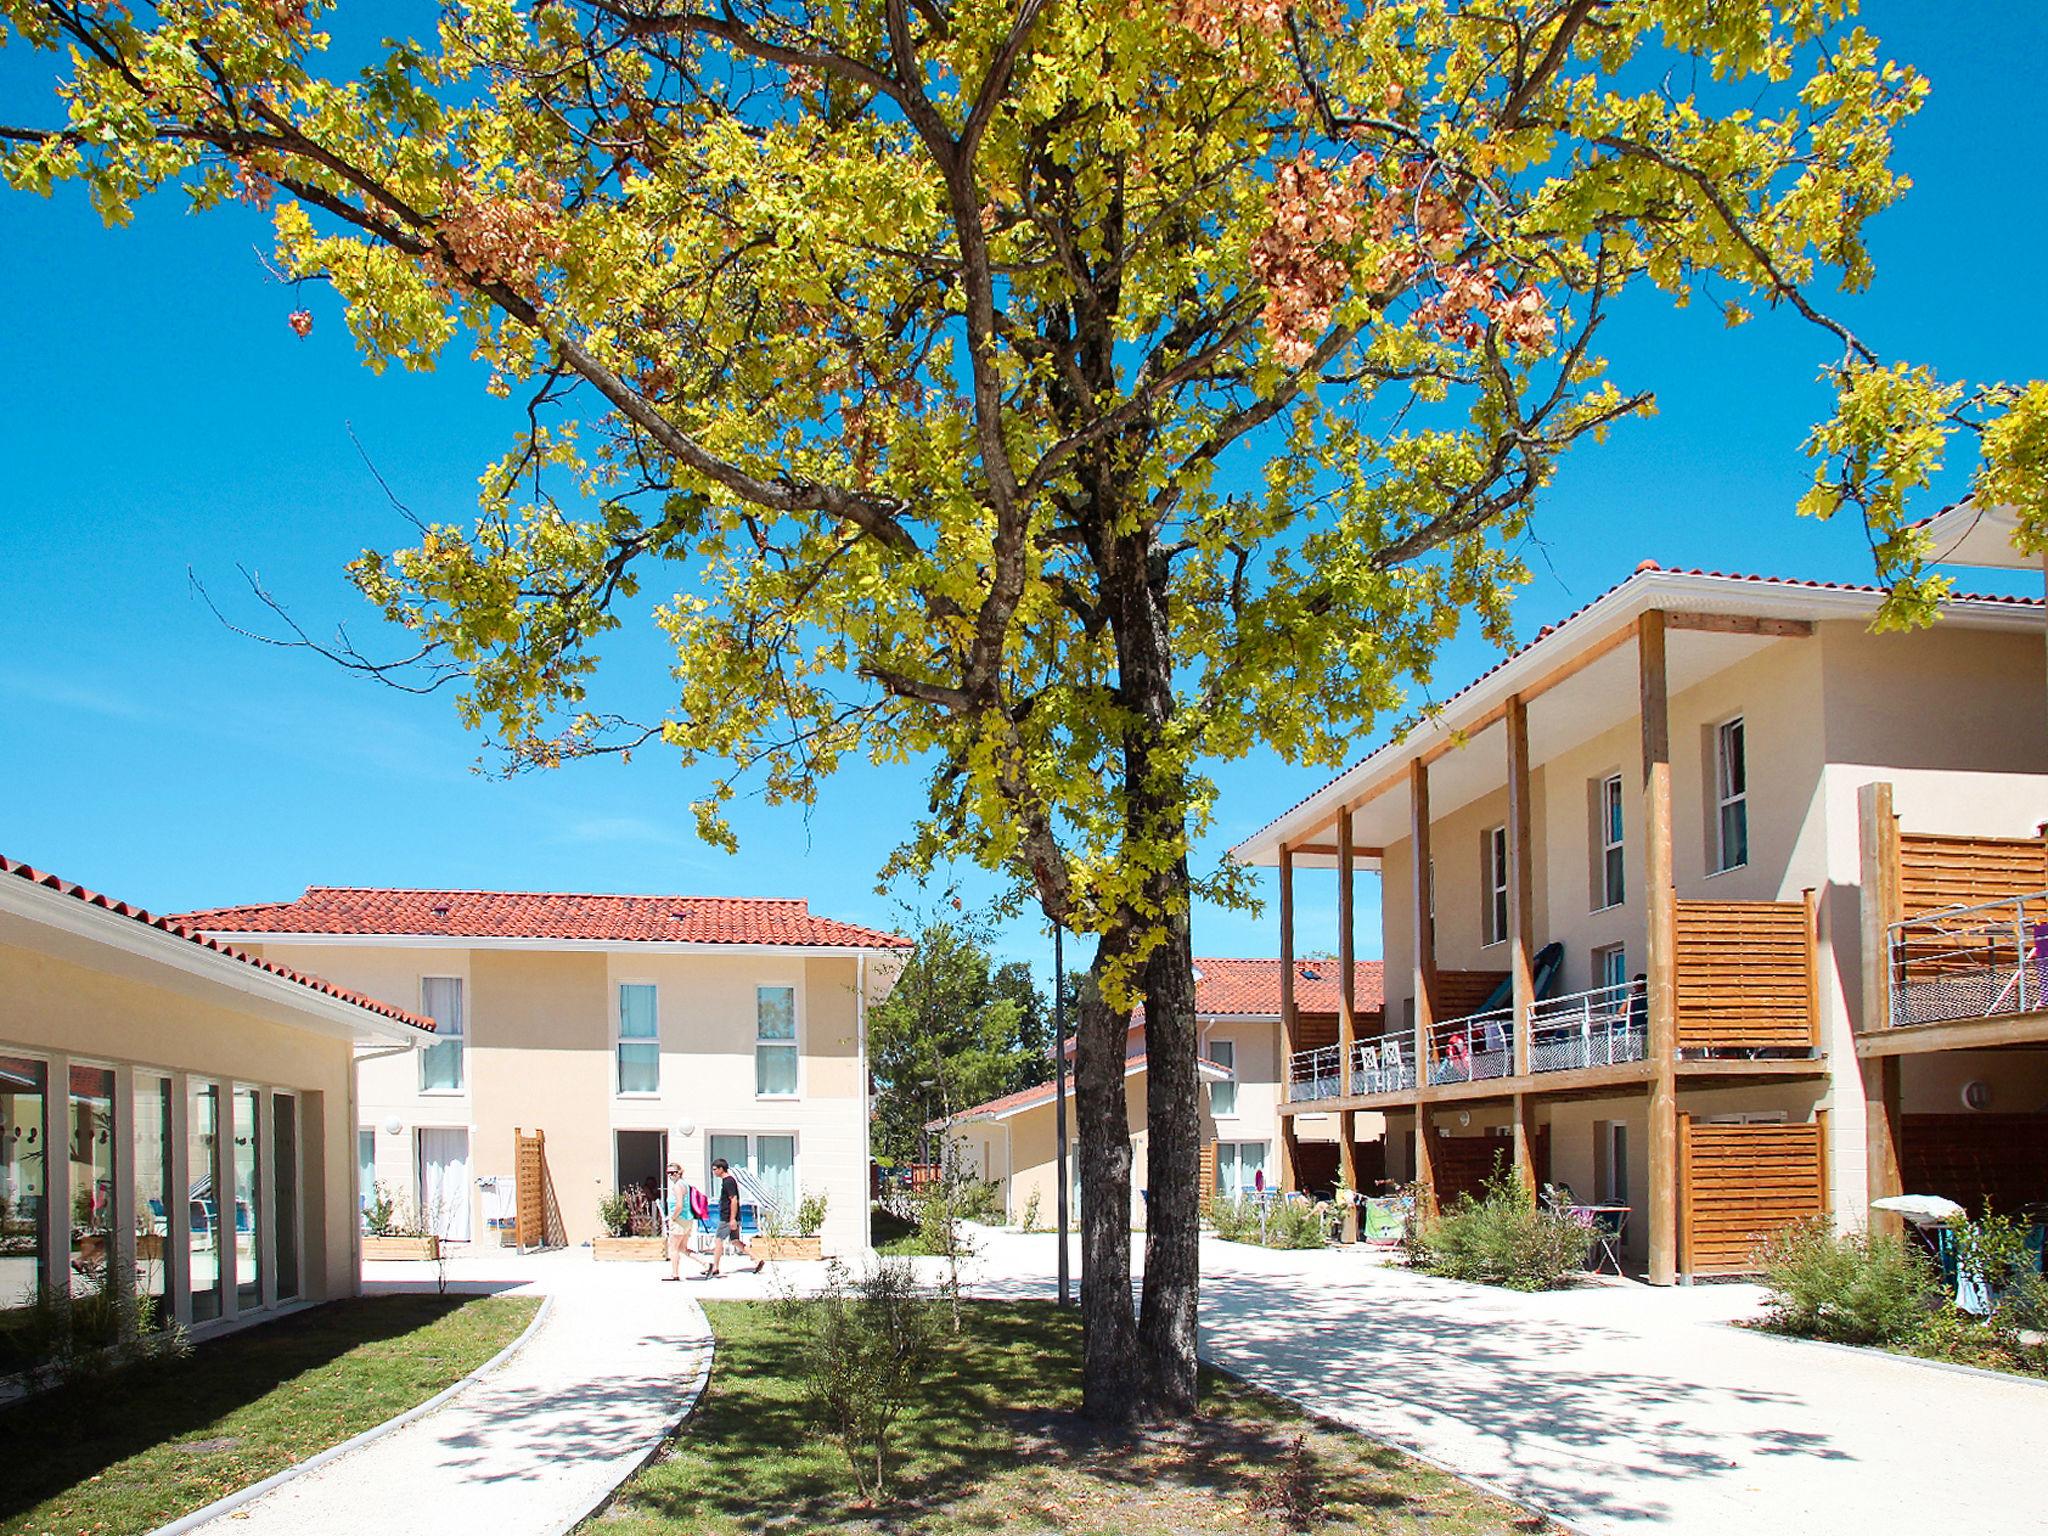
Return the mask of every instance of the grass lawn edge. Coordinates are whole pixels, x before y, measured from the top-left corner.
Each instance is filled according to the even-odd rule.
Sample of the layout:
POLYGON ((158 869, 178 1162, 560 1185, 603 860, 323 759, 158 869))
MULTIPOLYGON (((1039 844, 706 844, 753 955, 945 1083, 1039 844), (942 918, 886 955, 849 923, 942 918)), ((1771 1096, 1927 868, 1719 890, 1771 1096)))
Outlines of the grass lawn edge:
POLYGON ((1845 1352, 1867 1358, 1876 1356, 1912 1365, 2002 1382, 2018 1383, 2040 1389, 2048 1389, 2048 1377, 2021 1371, 2006 1370, 1938 1358, 1880 1345, 1862 1345, 1812 1338, 1771 1328, 1759 1322, 1725 1322, 1713 1325, 1788 1344, 1845 1352))
POLYGON ((1202 1364, 1244 1387, 1288 1402, 1305 1417, 1334 1432, 1356 1436, 1382 1444, 1474 1489, 1484 1493, 1574 1536, 1595 1536, 1590 1527, 1507 1490, 1485 1476, 1466 1471, 1409 1440, 1362 1427, 1343 1420, 1292 1393, 1268 1385, 1209 1354, 1202 1355, 1202 1364))
POLYGON ((257 1499, 347 1453, 374 1442, 437 1409, 461 1391, 511 1358, 528 1342, 551 1313, 555 1298, 547 1294, 523 1331, 488 1360, 422 1402, 270 1476, 152 1530, 147 1536, 180 1536, 257 1499))

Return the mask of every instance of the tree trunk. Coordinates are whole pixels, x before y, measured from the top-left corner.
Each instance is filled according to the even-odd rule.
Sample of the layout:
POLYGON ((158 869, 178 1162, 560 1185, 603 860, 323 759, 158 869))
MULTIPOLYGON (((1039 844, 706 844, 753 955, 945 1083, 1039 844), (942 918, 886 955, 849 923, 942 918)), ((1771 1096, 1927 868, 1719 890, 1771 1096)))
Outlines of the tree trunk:
POLYGON ((1166 938, 1148 959, 1145 975, 1145 1030, 1147 1057, 1147 1224, 1139 1340, 1145 1364, 1148 1415, 1161 1418, 1191 1417, 1197 1408, 1197 1323, 1199 1267, 1201 1083, 1196 1068, 1197 1039, 1185 859, 1168 872, 1173 882, 1166 938))
MULTIPOLYGON (((1139 1356, 1130 1285, 1130 1142, 1125 1090, 1125 1043, 1129 1013, 1110 1008, 1099 985, 1090 985, 1081 997, 1076 1035, 1075 1086, 1082 1249, 1080 1296, 1083 1327, 1083 1413, 1099 1422, 1125 1424, 1140 1416, 1147 1386, 1139 1356)), ((1099 947, 1092 975, 1098 977, 1115 948, 1106 936, 1099 947)))

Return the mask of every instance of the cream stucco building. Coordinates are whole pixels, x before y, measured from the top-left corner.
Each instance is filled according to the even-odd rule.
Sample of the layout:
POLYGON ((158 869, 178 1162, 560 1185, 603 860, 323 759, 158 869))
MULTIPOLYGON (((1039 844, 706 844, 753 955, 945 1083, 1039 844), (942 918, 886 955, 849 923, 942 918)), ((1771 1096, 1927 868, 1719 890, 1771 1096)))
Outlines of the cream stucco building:
POLYGON ((866 1008, 885 993, 907 940, 811 914, 803 900, 313 888, 297 900, 192 913, 184 920, 286 965, 303 966, 435 1017, 440 1033, 416 1060, 365 1063, 353 1153, 365 1188, 381 1183, 448 1239, 499 1242, 513 1180, 515 1133, 544 1134, 550 1240, 579 1244, 599 1234, 598 1204, 609 1194, 654 1180, 671 1158, 707 1186, 711 1158, 725 1156, 793 1219, 801 1196, 825 1196, 824 1253, 851 1254, 866 1248, 869 1170, 866 1008))
MULTIPOLYGON (((1207 1088, 1202 1117, 1203 1188, 1222 1194, 1249 1193, 1262 1175, 1276 1188, 1280 1175, 1281 963, 1275 959, 1195 958, 1198 1067, 1207 1088)), ((1055 1084, 1046 1083, 974 1107, 956 1116, 946 1132, 966 1171, 999 1185, 1011 1222, 1022 1221, 1035 1195, 1039 1222, 1052 1226, 1058 1189, 1055 1084)), ((1133 1221, 1142 1227, 1144 1170, 1147 1147, 1146 1062, 1141 1015, 1131 1026, 1126 1045, 1126 1104, 1133 1155, 1133 1221)), ((1295 961, 1294 987, 1302 1029, 1334 1028, 1339 987, 1330 961, 1295 961)), ((1310 1161, 1324 1153, 1333 1176, 1336 1166, 1335 1116, 1311 1117, 1298 1128, 1310 1161)), ((1358 962, 1353 994, 1376 1011, 1381 983, 1377 962, 1358 962)), ((1069 1160, 1070 1196, 1078 1212, 1078 1176, 1069 1160)), ((1070 1147, 1073 1106, 1068 1104, 1070 1147)))
MULTIPOLYGON (((1234 850, 1240 861, 1280 866, 1286 912, 1304 882, 1333 881, 1343 915, 1361 875, 1382 882, 1385 1019, 1341 1018, 1336 1040, 1307 1040, 1298 1021, 1282 1022, 1291 1064, 1283 1127, 1312 1115, 1350 1125, 1342 1156, 1360 1160, 1373 1140, 1390 1173, 1448 1192, 1471 1187, 1497 1165, 1626 1213, 1625 1256, 1655 1279, 1744 1268, 1756 1234, 1805 1211, 1861 1222, 1870 1190, 2048 1198, 2048 1064, 2041 981, 2047 979, 2048 885, 2041 845, 2048 814, 2048 714, 2042 709, 2042 609, 2033 600, 1956 598, 1928 631, 1873 633, 1878 590, 1645 567, 1454 696, 1403 740, 1378 750, 1234 850), (1887 995, 1979 903, 1998 902, 1999 933, 1980 941, 1987 1008, 2026 1016, 1983 1036, 1899 1031, 1887 995), (1935 915, 1932 940, 1898 927, 1935 915), (1991 1170, 2016 1145, 2021 1166, 1991 1170)), ((1282 947, 1347 947, 1356 939, 1285 925, 1282 947)))
POLYGON ((203 937, 175 923, 0 857, 0 1321, 38 1296, 127 1284, 200 1337, 297 1305, 355 1294, 358 1285, 354 1150, 356 1061, 406 1071, 433 1021, 203 937))

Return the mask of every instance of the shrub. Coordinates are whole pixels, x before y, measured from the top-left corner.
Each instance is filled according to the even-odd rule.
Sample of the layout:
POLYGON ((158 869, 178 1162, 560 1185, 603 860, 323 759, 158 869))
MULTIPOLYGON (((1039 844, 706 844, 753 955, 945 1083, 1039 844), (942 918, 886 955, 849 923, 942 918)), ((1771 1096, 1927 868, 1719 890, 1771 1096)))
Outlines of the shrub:
POLYGON ((152 1359, 184 1354, 190 1346, 181 1326, 161 1319, 155 1300, 106 1283, 104 1277, 91 1288, 69 1296, 41 1287, 32 1302, 14 1311, 0 1336, 0 1376, 14 1377, 27 1390, 71 1386, 74 1402, 88 1402, 124 1368, 152 1359))
POLYGON ((1317 1249, 1326 1245, 1331 1234, 1331 1215, 1323 1208, 1304 1200, 1284 1198, 1266 1201, 1217 1195, 1209 1199, 1204 1216, 1220 1238, 1278 1249, 1317 1249))
POLYGON ((363 1212, 366 1229, 371 1235, 384 1236, 393 1233, 396 1201, 391 1188, 383 1180, 374 1180, 370 1197, 365 1203, 363 1212))
POLYGON ((1416 1220, 1407 1245, 1410 1264, 1424 1273, 1525 1291, 1553 1290, 1570 1284, 1583 1270, 1595 1240, 1595 1228, 1582 1216, 1540 1208, 1514 1175, 1501 1173, 1488 1181, 1479 1197, 1461 1195, 1443 1212, 1416 1220))
POLYGON ((830 1198, 825 1192, 803 1194, 799 1201, 797 1216, 797 1232, 799 1236, 812 1237, 819 1235, 826 1218, 830 1198))
POLYGON ((597 1208, 600 1221, 608 1234, 615 1237, 624 1237, 630 1235, 632 1227, 632 1209, 627 1196, 622 1193, 613 1193, 601 1199, 597 1208))
POLYGON ((1038 1231, 1041 1205, 1041 1191, 1034 1186, 1027 1195, 1021 1219, 1021 1230, 1028 1233, 1038 1231))
POLYGON ((807 1396, 814 1421, 843 1447, 860 1496, 877 1501, 887 1493, 890 1435, 901 1413, 917 1400, 942 1348, 944 1324, 933 1297, 919 1286, 911 1265, 886 1258, 871 1272, 849 1285, 845 1269, 835 1261, 828 1268, 826 1286, 813 1303, 795 1303, 811 1334, 805 1355, 807 1396))
POLYGON ((1927 1326, 1941 1299, 1939 1280, 1926 1254, 1903 1239, 1861 1231, 1837 1234, 1825 1218, 1816 1217, 1787 1225, 1765 1239, 1755 1251, 1766 1295, 1767 1326, 1782 1332, 1841 1343, 1907 1345, 1927 1326))
POLYGON ((1289 1451, 1276 1465, 1262 1475, 1247 1501, 1252 1514, 1268 1516, 1290 1532, 1309 1532, 1321 1525, 1327 1512, 1320 1473, 1304 1435, 1297 1434, 1289 1451))

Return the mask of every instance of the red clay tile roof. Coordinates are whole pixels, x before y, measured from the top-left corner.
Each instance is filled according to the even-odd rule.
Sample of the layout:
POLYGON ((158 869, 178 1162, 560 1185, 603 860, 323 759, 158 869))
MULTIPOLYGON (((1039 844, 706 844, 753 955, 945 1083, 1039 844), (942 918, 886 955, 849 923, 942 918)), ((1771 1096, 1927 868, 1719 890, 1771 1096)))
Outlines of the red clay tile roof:
MULTIPOLYGON (((1641 575, 1690 576, 1774 587, 1858 593, 1876 596, 1888 595, 1890 588, 1875 585, 1705 570, 1661 567, 1655 560, 1645 559, 1626 577, 1575 610, 1541 627, 1530 639, 1512 650, 1431 709, 1434 716, 1445 716, 1456 703, 1560 628, 1610 600, 1641 575)), ((1249 842, 1283 821, 1366 762, 1399 741, 1402 732, 1422 723, 1415 717, 1397 727, 1394 739, 1375 747, 1348 764, 1319 787, 1275 816, 1244 842, 1249 842)), ((2043 608, 2045 599, 2001 594, 1951 593, 1945 601, 1955 603, 1986 603, 2025 608, 2043 608)))
POLYGON ((805 900, 679 896, 322 887, 314 886, 295 901, 235 906, 184 913, 176 921, 214 933, 393 936, 715 944, 908 949, 912 942, 900 936, 812 915, 805 900))
MULTIPOLYGON (((1009 1112, 1029 1108, 1041 1103, 1050 1103, 1055 1095, 1056 1082, 1048 1081, 986 1102, 960 1112, 955 1116, 955 1120, 995 1118, 1009 1112)), ((1126 1078, 1146 1068, 1147 1061, 1146 1052, 1138 1051, 1127 1055, 1125 1072, 1126 1078)), ((1197 1065, 1212 1069, 1213 1075, 1220 1080, 1232 1076, 1231 1070, 1206 1058, 1200 1058, 1197 1065)), ((926 1130, 940 1130, 946 1123, 942 1118, 927 1123, 926 1130)), ((1068 1091, 1071 1098, 1073 1090, 1070 1082, 1068 1091)))
POLYGON ((196 930, 181 919, 160 917, 126 902, 120 902, 0 854, 0 874, 11 875, 161 931, 336 1000, 430 1033, 436 1028, 433 1018, 413 1013, 314 976, 259 959, 196 930))
MULTIPOLYGON (((1281 962, 1277 959, 1197 957, 1196 1015, 1203 1016, 1250 1015, 1272 1017, 1280 1013, 1281 962)), ((1296 960, 1295 1000, 1298 1012, 1336 1013, 1341 972, 1334 960, 1296 960)), ((1379 1012, 1384 1008, 1382 962, 1355 961, 1354 966, 1354 1006, 1359 1013, 1379 1012)))

